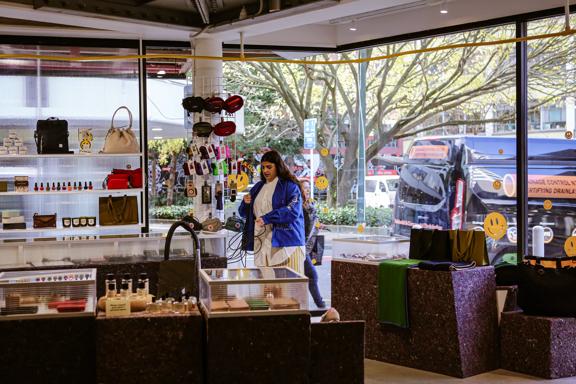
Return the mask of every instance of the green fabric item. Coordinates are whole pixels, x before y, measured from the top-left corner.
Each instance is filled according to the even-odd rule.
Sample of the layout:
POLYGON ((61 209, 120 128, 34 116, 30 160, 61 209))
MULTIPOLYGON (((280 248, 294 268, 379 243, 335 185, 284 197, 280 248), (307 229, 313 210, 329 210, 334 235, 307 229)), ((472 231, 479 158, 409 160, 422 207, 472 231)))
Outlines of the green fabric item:
POLYGON ((379 322, 395 325, 404 328, 408 328, 409 324, 407 298, 407 269, 411 266, 419 263, 422 260, 408 259, 400 259, 398 260, 389 260, 383 261, 379 264, 378 281, 378 318, 379 322))

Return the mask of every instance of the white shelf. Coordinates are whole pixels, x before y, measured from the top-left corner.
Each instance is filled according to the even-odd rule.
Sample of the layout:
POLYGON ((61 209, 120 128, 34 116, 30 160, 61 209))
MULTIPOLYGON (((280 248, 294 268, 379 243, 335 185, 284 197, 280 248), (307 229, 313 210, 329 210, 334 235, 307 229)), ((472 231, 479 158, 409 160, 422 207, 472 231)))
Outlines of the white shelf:
POLYGON ((107 190, 102 189, 67 191, 42 191, 34 192, 36 191, 26 192, 0 192, 0 196, 34 196, 57 195, 62 195, 87 194, 103 195, 120 194, 124 194, 137 192, 138 193, 143 192, 143 189, 129 188, 131 189, 115 189, 107 190))
POLYGON ((140 157, 144 154, 140 153, 127 153, 117 154, 99 153, 83 154, 76 153, 72 154, 49 154, 11 155, 0 155, 0 159, 8 159, 12 160, 17 159, 43 158, 90 158, 99 157, 103 158, 116 157, 140 157))
POLYGON ((94 226, 75 227, 63 228, 65 227, 47 228, 34 228, 32 227, 24 229, 18 229, 6 230, 0 229, 0 235, 16 233, 44 232, 69 232, 74 235, 79 231, 91 230, 114 229, 131 229, 140 228, 144 227, 144 224, 132 224, 130 225, 120 225, 102 226, 98 225, 94 226))

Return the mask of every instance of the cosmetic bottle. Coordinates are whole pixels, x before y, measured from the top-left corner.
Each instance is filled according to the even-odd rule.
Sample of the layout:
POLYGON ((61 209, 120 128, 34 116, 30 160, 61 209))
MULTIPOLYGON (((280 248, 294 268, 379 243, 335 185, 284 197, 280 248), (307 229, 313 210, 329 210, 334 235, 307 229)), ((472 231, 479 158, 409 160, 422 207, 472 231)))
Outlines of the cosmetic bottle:
POLYGON ((139 298, 140 299, 144 299, 144 301, 147 297, 147 294, 144 281, 140 280, 139 279, 137 286, 137 295, 139 298))
POLYGON ((121 286, 120 295, 121 296, 127 298, 129 298, 131 294, 130 286, 129 285, 124 279, 123 282, 121 286))
POLYGON ((57 184, 57 191, 61 191, 61 186, 59 181, 57 184))
POLYGON ((44 191, 44 187, 42 182, 41 181, 40 187, 40 191, 44 191))
POLYGON ((56 191, 57 190, 56 187, 55 183, 53 181, 52 186, 51 190, 53 191, 56 191))
POLYGON ((117 292, 116 281, 114 274, 106 274, 106 278, 105 283, 107 288, 106 292, 106 296, 108 297, 112 297, 116 296, 117 292))
POLYGON ((67 190, 69 191, 73 191, 72 190, 71 182, 68 182, 67 186, 67 190))
POLYGON ((124 283, 128 284, 128 288, 131 295, 133 292, 133 282, 130 274, 129 273, 125 273, 123 276, 123 283, 124 283))
POLYGON ((91 190, 93 189, 92 183, 90 180, 88 189, 91 190))
POLYGON ((50 184, 48 181, 46 184, 46 189, 45 190, 49 192, 50 190, 50 184))
POLYGON ((39 190, 37 182, 35 182, 34 189, 34 191, 38 191, 39 190))
POLYGON ((140 273, 139 275, 138 284, 140 284, 140 282, 143 282, 146 295, 150 294, 149 293, 149 280, 147 276, 147 273, 140 273))
POLYGON ((82 189, 87 190, 88 188, 87 182, 84 182, 84 188, 82 189))
POLYGON ((77 186, 76 182, 74 182, 73 186, 73 190, 76 191, 78 189, 77 186))

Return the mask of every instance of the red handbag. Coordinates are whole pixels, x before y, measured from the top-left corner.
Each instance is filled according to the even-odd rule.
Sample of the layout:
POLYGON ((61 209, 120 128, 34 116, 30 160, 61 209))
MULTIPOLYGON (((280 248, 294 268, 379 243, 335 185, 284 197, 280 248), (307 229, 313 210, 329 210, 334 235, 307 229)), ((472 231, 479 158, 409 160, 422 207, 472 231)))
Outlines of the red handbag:
POLYGON ((109 174, 106 180, 106 188, 109 189, 126 189, 130 188, 129 177, 131 177, 127 174, 109 174))
POLYGON ((131 169, 113 169, 112 172, 113 175, 127 175, 130 186, 125 188, 143 188, 143 176, 141 167, 133 170, 131 169))
POLYGON ((225 102, 222 98, 218 97, 212 97, 204 100, 204 109, 212 113, 219 113, 223 110, 225 102))

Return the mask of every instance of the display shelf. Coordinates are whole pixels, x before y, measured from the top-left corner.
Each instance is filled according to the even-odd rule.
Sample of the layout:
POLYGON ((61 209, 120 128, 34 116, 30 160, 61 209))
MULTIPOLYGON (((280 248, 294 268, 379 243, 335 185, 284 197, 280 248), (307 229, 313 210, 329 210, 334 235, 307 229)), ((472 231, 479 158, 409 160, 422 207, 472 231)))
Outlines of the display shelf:
POLYGON ((132 193, 136 192, 139 193, 145 191, 140 188, 131 188, 129 189, 110 189, 112 190, 104 189, 83 190, 69 191, 45 191, 13 192, 0 192, 0 196, 34 196, 57 195, 80 194, 94 194, 98 195, 121 194, 132 193))
POLYGON ((19 159, 42 158, 88 158, 99 157, 103 158, 116 157, 140 157, 144 155, 140 152, 141 153, 124 153, 118 154, 102 153, 80 154, 76 153, 72 154, 49 154, 11 155, 0 155, 0 159, 4 160, 5 159, 19 159))
POLYGON ((50 228, 35 228, 31 227, 26 229, 18 229, 6 230, 0 229, 0 235, 15 233, 43 232, 49 232, 68 231, 72 234, 78 231, 91 230, 114 229, 131 229, 140 228, 144 227, 144 224, 134 224, 130 225, 120 225, 102 226, 98 225, 94 226, 72 227, 66 228, 62 227, 50 228))
POLYGON ((200 302, 200 307, 202 312, 209 318, 251 317, 269 316, 296 315, 303 315, 301 314, 309 315, 310 313, 308 310, 302 309, 297 310, 293 309, 275 309, 259 310, 237 311, 210 312, 202 302, 200 302))

